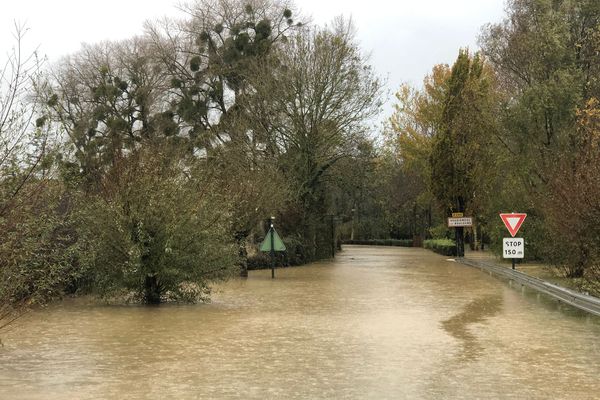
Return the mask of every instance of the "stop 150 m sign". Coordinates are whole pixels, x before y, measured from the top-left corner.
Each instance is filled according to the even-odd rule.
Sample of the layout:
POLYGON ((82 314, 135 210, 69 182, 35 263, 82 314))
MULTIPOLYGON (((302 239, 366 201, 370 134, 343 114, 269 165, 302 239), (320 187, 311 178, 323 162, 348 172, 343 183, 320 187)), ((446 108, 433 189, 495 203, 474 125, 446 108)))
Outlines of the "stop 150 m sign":
POLYGON ((503 238, 503 258, 524 258, 524 238, 503 238))

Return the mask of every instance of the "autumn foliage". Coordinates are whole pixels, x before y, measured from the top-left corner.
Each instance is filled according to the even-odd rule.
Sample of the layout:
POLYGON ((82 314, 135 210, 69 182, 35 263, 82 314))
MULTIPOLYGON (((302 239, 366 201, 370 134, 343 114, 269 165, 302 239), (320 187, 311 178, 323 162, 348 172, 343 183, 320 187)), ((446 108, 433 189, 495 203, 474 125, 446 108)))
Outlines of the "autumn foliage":
POLYGON ((585 108, 577 111, 577 125, 573 139, 573 144, 577 149, 574 154, 568 154, 560 160, 550 185, 552 189, 548 200, 547 209, 548 221, 557 239, 560 250, 557 255, 556 263, 567 271, 567 275, 575 277, 587 277, 597 288, 600 278, 600 212, 600 102, 593 97, 586 103, 585 108))

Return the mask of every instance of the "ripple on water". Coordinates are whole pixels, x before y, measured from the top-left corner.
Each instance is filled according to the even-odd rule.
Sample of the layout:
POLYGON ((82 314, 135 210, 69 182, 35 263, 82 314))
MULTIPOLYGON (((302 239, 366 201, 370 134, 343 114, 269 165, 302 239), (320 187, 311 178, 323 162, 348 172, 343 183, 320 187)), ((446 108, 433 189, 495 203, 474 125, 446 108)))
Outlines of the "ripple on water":
POLYGON ((5 346, 0 352, 0 399, 120 399, 173 398, 184 399, 227 398, 350 399, 555 398, 593 399, 600 391, 599 319, 572 312, 531 293, 522 293, 475 269, 447 262, 444 258, 420 249, 361 247, 349 246, 332 262, 315 263, 310 266, 277 270, 277 279, 270 280, 270 271, 252 271, 248 280, 234 280, 216 287, 212 304, 188 306, 134 307, 96 306, 75 301, 31 313, 4 338, 5 346))

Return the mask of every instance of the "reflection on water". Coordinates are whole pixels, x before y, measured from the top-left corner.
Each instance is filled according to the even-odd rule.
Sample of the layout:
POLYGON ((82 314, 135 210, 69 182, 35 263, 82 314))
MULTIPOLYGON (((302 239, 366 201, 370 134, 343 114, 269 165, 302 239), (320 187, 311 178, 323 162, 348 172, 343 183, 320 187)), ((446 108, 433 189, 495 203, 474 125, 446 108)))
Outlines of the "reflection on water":
POLYGON ((420 249, 348 247, 333 261, 277 271, 277 279, 270 280, 270 271, 254 271, 247 280, 235 280, 216 288, 212 304, 189 306, 131 307, 100 306, 75 300, 29 314, 2 339, 6 347, 0 349, 0 399, 279 399, 499 399, 595 399, 600 391, 600 319, 567 310, 527 292, 523 293, 475 269, 447 262, 444 258, 420 249))
POLYGON ((483 351, 483 347, 478 343, 477 336, 468 329, 471 324, 480 323, 493 316, 500 311, 502 303, 502 297, 499 295, 491 295, 478 298, 470 302, 464 306, 461 312, 442 322, 442 326, 449 334, 462 341, 463 347, 461 356, 468 360, 474 359, 483 351))

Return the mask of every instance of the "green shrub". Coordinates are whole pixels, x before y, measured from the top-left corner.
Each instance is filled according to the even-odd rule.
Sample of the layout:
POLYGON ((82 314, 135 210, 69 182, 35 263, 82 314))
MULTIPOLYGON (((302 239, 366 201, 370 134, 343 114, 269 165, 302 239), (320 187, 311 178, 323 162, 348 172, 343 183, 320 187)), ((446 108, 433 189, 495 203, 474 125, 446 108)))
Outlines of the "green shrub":
POLYGON ((306 264, 308 260, 305 247, 303 242, 301 238, 296 236, 287 236, 282 239, 286 247, 286 251, 282 254, 282 264, 286 266, 294 266, 306 264))
POLYGON ((238 271, 238 251, 227 228, 230 224, 229 215, 222 196, 208 189, 202 196, 198 196, 198 188, 210 187, 201 171, 190 170, 184 173, 177 158, 169 156, 167 152, 159 153, 149 146, 123 160, 102 179, 102 190, 96 195, 83 195, 76 205, 76 221, 78 240, 78 261, 85 271, 91 271, 95 293, 107 298, 122 298, 134 293, 133 299, 152 304, 170 300, 189 301, 194 290, 198 300, 203 301, 211 283, 228 279, 238 271))
MULTIPOLYGON (((306 254, 305 247, 299 237, 293 236, 281 238, 286 247, 286 252, 276 252, 276 259, 275 263, 277 267, 286 266, 296 266, 306 264, 308 261, 306 254)), ((267 269, 271 268, 271 258, 269 253, 260 252, 248 257, 247 262, 248 270, 252 270, 267 269)))
POLYGON ((346 240, 342 243, 353 245, 363 245, 382 246, 386 246, 409 247, 413 247, 413 239, 369 239, 367 240, 346 240))
POLYGON ((444 221, 444 223, 437 225, 434 227, 429 228, 429 232, 430 234, 433 239, 445 239, 449 238, 452 234, 453 232, 448 228, 446 223, 444 221))
POLYGON ((433 239, 429 240, 425 240, 423 243, 423 247, 425 248, 446 256, 456 256, 456 245, 454 241, 449 239, 433 239))
POLYGON ((269 254, 260 251, 255 254, 251 256, 248 256, 247 263, 247 270, 254 270, 265 269, 270 268, 271 264, 271 259, 269 254))

